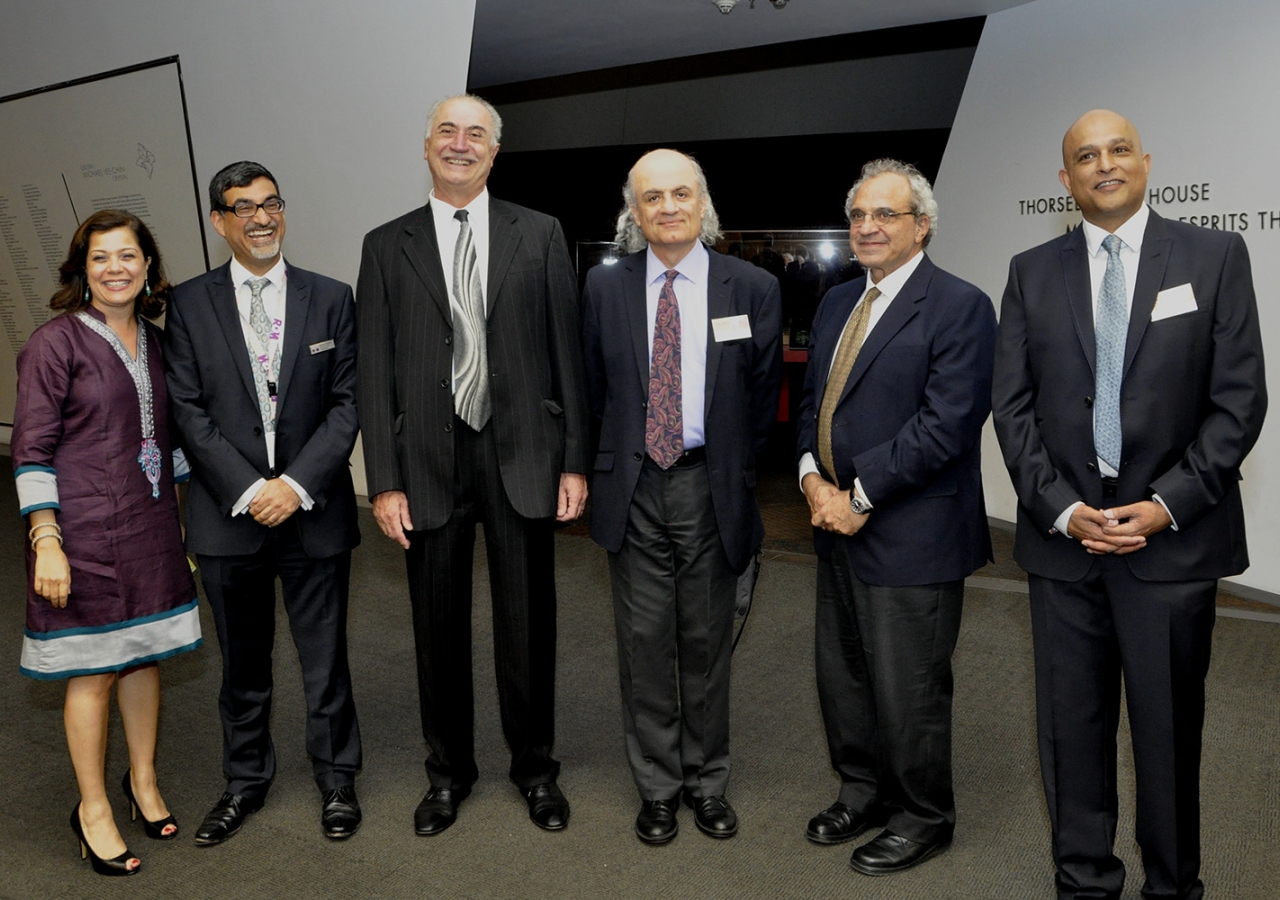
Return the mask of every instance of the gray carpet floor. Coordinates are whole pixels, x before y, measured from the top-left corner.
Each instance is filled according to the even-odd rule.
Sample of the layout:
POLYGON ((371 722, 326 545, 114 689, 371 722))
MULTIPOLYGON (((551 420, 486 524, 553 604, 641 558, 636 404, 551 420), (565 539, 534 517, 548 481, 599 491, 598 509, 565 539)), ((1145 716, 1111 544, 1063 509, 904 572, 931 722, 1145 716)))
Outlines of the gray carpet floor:
MULTIPOLYGON (((303 746, 303 709, 297 663, 283 615, 278 619, 274 726, 279 772, 266 804, 227 845, 200 850, 190 841, 194 828, 223 788, 216 698, 220 671, 217 643, 205 608, 205 647, 165 664, 159 771, 167 801, 183 827, 183 838, 169 843, 148 842, 115 796, 117 820, 145 869, 133 879, 100 879, 80 859, 66 819, 77 798, 61 724, 62 684, 23 679, 16 667, 23 620, 22 523, 14 516, 0 517, 0 538, 9 549, 0 565, 4 618, 0 631, 0 727, 5 773, 0 849, 0 898, 467 898, 1053 898, 1048 829, 1035 753, 1030 625, 1022 585, 987 577, 970 586, 957 653, 954 749, 959 828, 951 851, 905 874, 872 880, 847 868, 850 845, 821 848, 804 840, 805 821, 834 798, 838 784, 828 768, 813 682, 812 635, 814 568, 802 555, 784 554, 765 561, 753 611, 734 662, 733 771, 729 794, 743 822, 737 839, 717 842, 698 833, 688 809, 681 812, 679 837, 663 848, 641 845, 631 831, 638 800, 623 756, 607 566, 604 553, 580 535, 558 536, 559 641, 557 754, 563 764, 561 783, 574 808, 565 832, 544 834, 528 821, 524 803, 505 775, 508 761, 497 718, 485 566, 477 564, 474 638, 480 780, 454 828, 435 838, 415 838, 411 815, 426 786, 402 553, 378 534, 366 509, 361 519, 366 543, 356 552, 350 617, 353 675, 365 749, 365 767, 357 783, 366 818, 359 834, 346 843, 331 844, 320 835, 317 794, 303 746)), ((1215 637, 1203 779, 1204 880, 1214 900, 1270 900, 1280 895, 1280 624, 1220 616, 1215 637)), ((1133 774, 1123 731, 1118 852, 1131 870, 1124 898, 1137 898, 1142 879, 1132 820, 1133 774)), ((113 714, 107 783, 118 783, 127 762, 118 715, 113 714)), ((2 488, 0 508, 13 503, 12 488, 2 488)))

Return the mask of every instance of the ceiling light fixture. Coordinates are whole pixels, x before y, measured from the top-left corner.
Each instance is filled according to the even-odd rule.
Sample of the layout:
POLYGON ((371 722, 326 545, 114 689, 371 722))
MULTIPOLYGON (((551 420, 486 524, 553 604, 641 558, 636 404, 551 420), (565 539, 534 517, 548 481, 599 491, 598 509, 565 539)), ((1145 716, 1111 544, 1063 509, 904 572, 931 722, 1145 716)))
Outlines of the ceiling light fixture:
MULTIPOLYGON (((740 0, 712 0, 713 3, 722 14, 727 15, 737 6, 740 0)), ((782 9, 788 4, 789 0, 768 0, 775 9, 782 9)), ((749 8, 754 9, 755 0, 750 0, 749 8)))

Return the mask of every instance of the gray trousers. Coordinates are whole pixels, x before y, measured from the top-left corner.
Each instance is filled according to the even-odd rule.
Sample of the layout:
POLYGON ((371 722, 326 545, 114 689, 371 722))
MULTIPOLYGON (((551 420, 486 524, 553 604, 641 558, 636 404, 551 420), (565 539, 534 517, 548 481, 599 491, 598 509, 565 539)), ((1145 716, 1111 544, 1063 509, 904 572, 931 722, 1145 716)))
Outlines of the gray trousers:
POLYGON ((705 463, 664 471, 646 459, 631 503, 626 534, 621 551, 610 554, 626 753, 642 800, 677 798, 683 788, 695 797, 723 795, 729 777, 729 692, 736 577, 728 562, 716 527, 705 463))

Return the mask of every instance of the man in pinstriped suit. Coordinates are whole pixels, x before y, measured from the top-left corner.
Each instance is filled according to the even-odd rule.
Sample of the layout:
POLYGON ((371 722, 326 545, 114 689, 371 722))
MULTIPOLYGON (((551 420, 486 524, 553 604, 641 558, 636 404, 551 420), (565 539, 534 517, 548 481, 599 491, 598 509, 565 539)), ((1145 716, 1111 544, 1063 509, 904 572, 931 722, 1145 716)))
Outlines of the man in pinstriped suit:
POLYGON ((575 278, 560 225, 551 217, 490 197, 485 184, 499 146, 501 119, 489 103, 467 94, 438 101, 431 113, 424 146, 434 185, 427 205, 371 231, 365 240, 357 290, 359 406, 370 498, 379 528, 405 548, 416 645, 420 705, 431 787, 415 812, 416 833, 430 836, 449 828, 478 775, 474 754, 470 622, 475 525, 483 524, 491 584, 501 720, 512 758, 509 774, 528 802, 531 820, 546 831, 567 826, 570 806, 556 783, 560 764, 553 758, 556 609, 553 558, 553 525, 579 517, 586 500, 587 417, 575 278))

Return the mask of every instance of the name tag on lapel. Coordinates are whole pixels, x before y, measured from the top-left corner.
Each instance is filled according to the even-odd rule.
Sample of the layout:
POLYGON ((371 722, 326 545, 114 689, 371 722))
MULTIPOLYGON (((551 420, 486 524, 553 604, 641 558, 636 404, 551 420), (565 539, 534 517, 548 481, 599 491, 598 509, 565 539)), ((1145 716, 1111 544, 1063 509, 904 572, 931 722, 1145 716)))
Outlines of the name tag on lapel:
POLYGON ((1151 321, 1154 322, 1180 315, 1196 312, 1198 308, 1192 287, 1188 282, 1180 285, 1160 291, 1157 296, 1156 303, 1152 310, 1151 321))
POLYGON ((715 341, 721 342, 751 338, 752 334, 748 315, 742 315, 712 319, 711 323, 715 341))
POLYGON ((311 355, 315 355, 319 353, 335 349, 335 343, 332 339, 320 342, 309 345, 309 351, 311 355))

